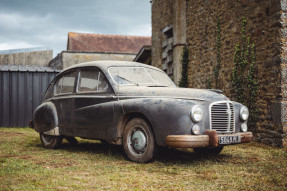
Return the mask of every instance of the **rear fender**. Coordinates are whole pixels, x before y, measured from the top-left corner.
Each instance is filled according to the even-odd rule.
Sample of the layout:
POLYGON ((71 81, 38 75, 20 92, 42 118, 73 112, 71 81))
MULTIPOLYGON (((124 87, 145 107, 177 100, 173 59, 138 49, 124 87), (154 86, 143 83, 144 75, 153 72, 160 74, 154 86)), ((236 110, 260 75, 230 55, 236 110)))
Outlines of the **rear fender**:
POLYGON ((43 103, 39 106, 38 106, 34 112, 33 117, 33 122, 34 128, 37 132, 42 133, 57 135, 59 135, 58 123, 58 119, 57 112, 55 105, 51 102, 45 102, 47 103, 43 103))

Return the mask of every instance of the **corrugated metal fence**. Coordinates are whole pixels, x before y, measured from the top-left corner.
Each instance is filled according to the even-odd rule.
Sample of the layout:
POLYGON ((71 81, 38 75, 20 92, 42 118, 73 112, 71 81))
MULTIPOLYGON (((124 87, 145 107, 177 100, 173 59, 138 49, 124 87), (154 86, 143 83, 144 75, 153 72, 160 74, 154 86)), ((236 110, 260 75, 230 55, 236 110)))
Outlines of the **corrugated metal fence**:
POLYGON ((0 65, 0 127, 21 127, 28 126, 28 122, 32 119, 32 114, 35 109, 41 102, 46 89, 49 84, 52 80, 59 72, 58 70, 55 70, 48 67, 38 66, 9 65, 0 65))

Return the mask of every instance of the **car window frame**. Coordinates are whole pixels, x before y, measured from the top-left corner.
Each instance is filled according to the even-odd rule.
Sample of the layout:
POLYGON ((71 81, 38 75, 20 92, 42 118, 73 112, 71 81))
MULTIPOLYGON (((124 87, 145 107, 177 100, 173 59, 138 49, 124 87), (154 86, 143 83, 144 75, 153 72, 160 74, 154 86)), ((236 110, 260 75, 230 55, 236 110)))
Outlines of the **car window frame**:
MULTIPOLYGON (((116 86, 120 87, 131 86, 135 86, 135 84, 118 84, 114 79, 111 74, 110 69, 115 68, 125 67, 128 68, 142 68, 146 71, 146 69, 150 69, 163 73, 167 75, 164 71, 160 70, 159 70, 152 68, 141 66, 112 66, 108 68, 107 71, 111 79, 116 86)), ((150 75, 148 72, 146 72, 148 76, 150 77, 153 82, 154 80, 150 75)), ((169 78, 169 79, 175 86, 176 88, 176 86, 173 81, 169 78)), ((141 83, 141 85, 148 84, 150 83, 141 83)))
MULTIPOLYGON (((82 68, 78 68, 77 81, 77 83, 75 89, 75 94, 79 95, 88 94, 105 95, 115 94, 112 86, 110 82, 106 76, 100 68, 96 67, 84 67, 82 68), (101 75, 102 75, 104 79, 105 79, 108 84, 109 88, 108 87, 109 91, 102 92, 94 91, 79 92, 78 89, 79 91, 80 79, 81 71, 83 71, 84 70, 96 70, 101 74, 98 77, 99 79, 101 75)), ((98 87, 97 88, 98 90, 98 87)))
POLYGON ((69 95, 73 95, 75 93, 75 89, 78 79, 78 71, 77 69, 75 70, 68 70, 63 73, 57 77, 57 79, 53 82, 51 83, 55 83, 53 85, 53 97, 64 96, 69 95), (59 80, 60 80, 66 75, 71 73, 75 73, 75 79, 73 89, 73 91, 68 93, 64 93, 56 94, 56 86, 59 80))

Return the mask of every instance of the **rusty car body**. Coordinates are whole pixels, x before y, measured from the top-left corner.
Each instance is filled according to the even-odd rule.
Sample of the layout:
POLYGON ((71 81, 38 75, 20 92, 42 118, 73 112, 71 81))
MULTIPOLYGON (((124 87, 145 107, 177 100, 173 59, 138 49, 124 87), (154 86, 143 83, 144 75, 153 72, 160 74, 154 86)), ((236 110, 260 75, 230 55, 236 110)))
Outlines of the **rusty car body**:
POLYGON ((179 148, 193 148, 197 152, 203 154, 219 154, 224 146, 232 144, 246 143, 252 140, 252 133, 247 131, 248 109, 244 105, 230 100, 219 90, 214 90, 183 88, 178 88, 162 70, 151 66, 133 62, 115 61, 95 61, 74 65, 63 71, 52 81, 45 94, 42 104, 36 108, 30 125, 40 134, 40 138, 44 146, 48 148, 56 148, 60 145, 63 138, 75 143, 77 137, 99 140, 112 144, 123 145, 126 154, 130 160, 137 162, 148 162, 155 158, 157 146, 179 148))

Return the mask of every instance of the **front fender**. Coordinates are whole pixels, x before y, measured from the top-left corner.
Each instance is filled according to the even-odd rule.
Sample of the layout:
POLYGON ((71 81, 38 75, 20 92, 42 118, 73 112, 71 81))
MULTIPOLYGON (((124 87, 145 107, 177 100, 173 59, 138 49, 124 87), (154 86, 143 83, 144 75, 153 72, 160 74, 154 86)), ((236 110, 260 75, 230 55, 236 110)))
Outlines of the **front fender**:
POLYGON ((151 124, 152 128, 154 132, 157 144, 161 146, 165 146, 166 144, 165 140, 166 136, 170 135, 185 134, 191 134, 191 128, 193 123, 190 117, 190 108, 196 103, 192 101, 188 100, 175 99, 165 98, 143 98, 139 99, 131 99, 123 101, 123 109, 125 113, 129 113, 138 112, 144 115, 148 119, 151 124))
POLYGON ((51 102, 46 102, 44 103, 43 103, 39 106, 36 109, 33 114, 33 121, 34 127, 37 132, 46 132, 51 130, 58 126, 58 120, 57 111, 55 105, 51 102))

